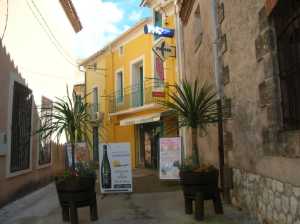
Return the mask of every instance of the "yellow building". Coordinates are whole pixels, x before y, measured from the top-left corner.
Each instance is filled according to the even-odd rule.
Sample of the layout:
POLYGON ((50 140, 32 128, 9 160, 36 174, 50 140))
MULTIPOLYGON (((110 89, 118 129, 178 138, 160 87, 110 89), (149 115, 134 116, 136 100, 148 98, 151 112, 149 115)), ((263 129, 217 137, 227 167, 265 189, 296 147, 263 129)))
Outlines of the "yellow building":
MULTIPOLYGON (((152 50, 153 45, 160 40, 150 34, 144 34, 144 25, 152 25, 152 19, 145 19, 138 23, 105 47, 95 54, 84 60, 81 64, 85 69, 86 101, 92 105, 97 105, 94 111, 100 114, 104 114, 104 118, 100 130, 99 140, 106 143, 129 142, 131 146, 132 162, 132 167, 148 167, 157 168, 158 164, 159 141, 159 137, 168 136, 178 136, 177 119, 170 117, 158 102, 166 98, 166 93, 174 83, 176 79, 176 58, 170 57, 163 62, 152 50)), ((94 145, 97 144, 96 138, 98 129, 95 126, 93 130, 94 145)), ((175 45, 175 38, 168 38, 167 43, 171 45, 175 45)), ((169 27, 173 27, 173 19, 170 17, 168 20, 169 27)))

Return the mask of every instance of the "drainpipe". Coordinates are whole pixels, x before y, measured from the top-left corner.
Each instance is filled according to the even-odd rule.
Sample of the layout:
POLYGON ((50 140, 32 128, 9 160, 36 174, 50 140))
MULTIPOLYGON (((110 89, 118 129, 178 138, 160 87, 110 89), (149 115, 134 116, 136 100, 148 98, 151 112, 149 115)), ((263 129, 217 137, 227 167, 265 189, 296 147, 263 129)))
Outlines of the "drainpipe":
MULTIPOLYGON (((176 33, 175 31, 176 39, 176 57, 177 69, 177 73, 176 82, 179 83, 183 80, 184 76, 184 50, 183 33, 182 24, 179 16, 180 6, 180 1, 176 0, 174 4, 175 4, 175 26, 176 33)), ((180 136, 182 136, 182 152, 183 158, 187 158, 187 152, 185 146, 187 145, 186 138, 186 134, 187 128, 183 127, 179 129, 180 136)))
POLYGON ((221 74, 220 61, 218 49, 219 42, 218 33, 218 29, 217 8, 217 4, 216 0, 211 0, 211 8, 212 20, 213 44, 214 66, 214 72, 217 90, 218 104, 218 110, 219 114, 218 123, 218 143, 219 159, 220 179, 224 200, 226 203, 230 203, 230 193, 229 189, 225 184, 225 177, 224 173, 225 163, 224 145, 223 132, 223 121, 222 106, 222 102, 224 97, 224 93, 222 79, 221 74))

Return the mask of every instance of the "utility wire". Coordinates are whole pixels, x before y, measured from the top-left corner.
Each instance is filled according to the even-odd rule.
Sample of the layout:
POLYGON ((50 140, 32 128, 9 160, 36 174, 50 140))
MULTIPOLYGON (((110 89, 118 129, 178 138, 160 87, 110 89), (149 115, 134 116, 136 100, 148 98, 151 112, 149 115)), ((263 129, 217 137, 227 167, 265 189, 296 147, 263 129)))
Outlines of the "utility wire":
MULTIPOLYGON (((47 35, 52 44, 53 44, 59 53, 64 57, 67 62, 78 69, 78 71, 85 72, 79 68, 79 65, 74 63, 68 53, 66 53, 66 52, 53 33, 51 29, 46 20, 37 6, 33 0, 31 0, 32 4, 37 12, 38 14, 36 14, 31 6, 28 1, 29 0, 26 0, 26 2, 33 15, 43 30, 47 35), (39 18, 38 17, 38 16, 39 14, 39 18), (41 18, 41 20, 39 19, 40 18, 41 18), (44 22, 44 26, 43 24, 44 22)), ((88 66, 88 68, 86 69, 91 70, 104 71, 107 69, 97 68, 92 68, 88 66)), ((102 75, 104 74, 99 74, 102 75)))
POLYGON ((62 45, 55 36, 49 25, 39 9, 36 4, 33 0, 31 0, 32 4, 36 10, 43 22, 46 26, 46 27, 49 32, 49 33, 52 37, 59 47, 65 54, 67 56, 71 59, 73 60, 72 56, 70 56, 70 53, 66 51, 62 45))
POLYGON ((47 30, 44 26, 41 21, 38 17, 36 13, 34 11, 32 7, 29 3, 28 0, 26 0, 27 5, 35 18, 43 30, 47 35, 52 44, 53 44, 59 53, 64 57, 67 62, 78 69, 78 65, 74 63, 67 57, 63 51, 53 39, 53 37, 50 37, 54 34, 50 35, 49 32, 51 31, 47 31, 47 30))
POLYGON ((8 8, 9 8, 8 4, 8 0, 5 2, 7 3, 6 8, 6 18, 5 23, 4 30, 1 36, 1 40, 3 40, 4 37, 6 32, 8 21, 8 8))

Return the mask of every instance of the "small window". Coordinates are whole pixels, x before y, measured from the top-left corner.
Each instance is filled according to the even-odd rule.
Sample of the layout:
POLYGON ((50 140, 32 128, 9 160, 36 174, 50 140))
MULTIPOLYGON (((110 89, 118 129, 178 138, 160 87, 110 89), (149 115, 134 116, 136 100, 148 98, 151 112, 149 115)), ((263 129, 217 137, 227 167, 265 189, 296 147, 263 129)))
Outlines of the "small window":
MULTIPOLYGON (((162 15, 158 12, 156 11, 154 11, 154 26, 161 27, 162 27, 163 23, 162 15)), ((159 36, 155 35, 154 36, 155 40, 159 38, 159 36)))
POLYGON ((92 67, 93 67, 94 70, 97 70, 97 63, 94 63, 92 67))
POLYGON ((123 101, 124 96, 123 89, 123 73, 124 72, 120 71, 118 73, 117 71, 116 84, 116 99, 117 103, 122 103, 123 101))
POLYGON ((203 33, 202 30, 201 19, 200 6, 198 5, 195 11, 194 16, 193 23, 194 41, 195 50, 196 52, 199 48, 202 42, 203 33))
POLYGON ((121 46, 119 48, 119 56, 122 56, 124 53, 124 48, 125 47, 121 46))

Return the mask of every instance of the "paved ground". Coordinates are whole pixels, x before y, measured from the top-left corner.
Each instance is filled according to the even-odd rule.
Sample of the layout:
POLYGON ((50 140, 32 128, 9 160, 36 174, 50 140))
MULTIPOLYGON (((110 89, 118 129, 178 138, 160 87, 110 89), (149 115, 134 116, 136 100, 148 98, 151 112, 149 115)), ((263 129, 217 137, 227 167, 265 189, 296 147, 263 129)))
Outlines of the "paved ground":
MULTIPOLYGON (((99 194, 98 199, 99 220, 92 223, 107 224, 190 224, 199 223, 195 221, 193 215, 185 215, 184 211, 182 194, 175 183, 163 183, 159 182, 156 176, 151 173, 145 173, 140 175, 135 173, 134 186, 137 192, 132 194, 117 194, 104 196, 99 194)), ((51 184, 23 198, 8 205, 0 210, 0 224, 62 224, 61 213, 54 184, 51 184)), ((253 224, 242 213, 230 207, 226 206, 224 215, 215 215, 212 208, 212 204, 208 202, 206 205, 206 221, 201 223, 206 224, 253 224)), ((81 224, 89 223, 89 212, 88 208, 79 209, 79 219, 81 224)))

